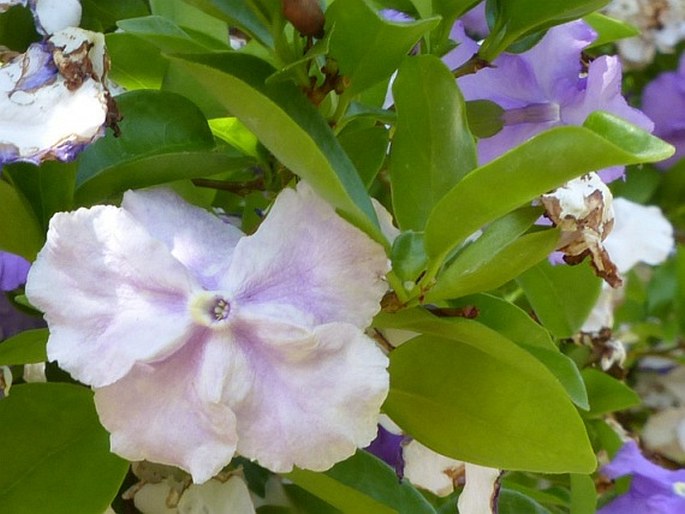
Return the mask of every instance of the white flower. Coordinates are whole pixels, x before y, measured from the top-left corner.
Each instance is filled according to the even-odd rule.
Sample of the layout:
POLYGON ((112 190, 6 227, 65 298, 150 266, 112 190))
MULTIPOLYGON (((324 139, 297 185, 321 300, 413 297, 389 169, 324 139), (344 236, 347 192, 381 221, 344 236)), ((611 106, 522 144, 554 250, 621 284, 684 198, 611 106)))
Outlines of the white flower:
POLYGON ((390 267, 383 248, 341 218, 303 182, 296 190, 283 190, 257 232, 250 236, 165 190, 126 192, 121 208, 103 205, 53 216, 45 244, 29 274, 26 293, 32 304, 43 310, 50 330, 47 355, 79 380, 94 387, 96 407, 103 425, 111 432, 112 451, 130 460, 147 460, 178 466, 190 472, 196 482, 205 482, 227 464, 236 452, 276 472, 287 472, 294 466, 323 471, 374 439, 379 411, 388 390, 387 358, 363 331, 370 323, 388 286, 383 277, 390 267))

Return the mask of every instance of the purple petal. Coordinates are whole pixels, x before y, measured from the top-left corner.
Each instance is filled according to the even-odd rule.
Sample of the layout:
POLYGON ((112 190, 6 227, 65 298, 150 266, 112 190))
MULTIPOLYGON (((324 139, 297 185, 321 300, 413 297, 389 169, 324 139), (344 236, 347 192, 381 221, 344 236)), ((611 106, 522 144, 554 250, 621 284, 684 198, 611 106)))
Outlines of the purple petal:
POLYGON ((562 116, 564 123, 581 125, 589 114, 597 110, 607 111, 649 132, 654 129, 654 124, 643 112, 628 105, 621 93, 621 84, 622 74, 620 61, 614 56, 600 56, 589 65, 585 91, 572 102, 565 106, 562 116))
POLYGON ((461 21, 457 21, 453 26, 450 33, 450 38, 456 42, 458 46, 446 54, 442 59, 445 64, 451 69, 455 69, 464 63, 478 51, 479 47, 477 43, 468 36, 465 32, 463 23, 461 21))
POLYGON ((26 293, 32 304, 43 311, 51 332, 47 347, 49 359, 59 361, 60 366, 82 382, 98 387, 110 384, 128 373, 135 362, 163 358, 183 344, 191 320, 187 305, 190 294, 200 286, 178 261, 171 256, 166 246, 154 238, 124 210, 110 206, 97 206, 68 213, 57 213, 51 220, 46 243, 29 272, 26 293))
POLYGON ((379 301, 388 288, 383 276, 389 269, 389 262, 382 247, 336 214, 332 207, 316 196, 309 186, 301 181, 296 191, 287 189, 280 193, 265 221, 254 235, 241 239, 236 248, 223 288, 232 292, 238 305, 266 304, 290 312, 294 308, 311 318, 310 325, 338 321, 351 323, 361 328, 367 327, 379 309, 379 301))
POLYGON ((483 1, 467 12, 460 18, 467 33, 477 39, 481 39, 487 36, 489 32, 489 28, 487 23, 485 11, 486 2, 483 1))
POLYGON ((16 308, 4 294, 0 294, 0 341, 1 341, 26 330, 44 327, 46 323, 39 317, 30 315, 16 308))
POLYGON ((0 251, 0 291, 12 291, 25 283, 27 275, 31 265, 27 260, 20 256, 10 253, 0 251))
POLYGON ((404 464, 402 456, 402 444, 406 437, 401 434, 395 434, 387 430, 379 424, 377 437, 364 449, 382 460, 392 467, 400 477, 402 477, 404 464))
POLYGON ((224 400, 236 414, 239 453, 276 472, 288 472, 294 466, 321 471, 352 455, 358 447, 367 446, 376 435, 379 410, 388 392, 387 358, 361 330, 347 323, 333 323, 319 326, 311 331, 266 318, 254 317, 244 312, 232 327, 235 341, 249 364, 251 383, 245 384, 245 373, 226 373, 224 400))
POLYGON ((36 43, 29 46, 25 54, 20 57, 22 64, 22 74, 15 86, 14 91, 32 92, 42 86, 53 83, 57 79, 58 71, 53 60, 51 52, 45 43, 36 43))
POLYGON ((226 273, 235 247, 238 241, 244 234, 237 228, 221 220, 203 209, 190 205, 170 190, 160 189, 141 191, 128 191, 124 196, 122 207, 132 215, 148 232, 151 236, 165 244, 171 255, 192 272, 205 289, 217 289, 219 277, 226 273))
POLYGON ((203 359, 203 340, 191 340, 173 355, 153 364, 136 364, 127 376, 109 386, 95 390, 95 403, 102 424, 111 434, 112 451, 130 460, 147 460, 180 467, 190 472, 195 483, 202 483, 220 471, 232 458, 236 445, 235 417, 229 408, 222 404, 209 401, 198 393, 196 385, 203 359))

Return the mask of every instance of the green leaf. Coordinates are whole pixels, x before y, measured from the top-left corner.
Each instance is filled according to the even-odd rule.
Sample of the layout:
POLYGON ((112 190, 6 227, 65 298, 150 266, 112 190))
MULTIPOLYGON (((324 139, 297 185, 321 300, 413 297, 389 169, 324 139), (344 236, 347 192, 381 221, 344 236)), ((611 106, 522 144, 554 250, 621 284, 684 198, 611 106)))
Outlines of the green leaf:
POLYGON ((285 475, 289 480, 335 507, 346 513, 403 514, 434 514, 435 511, 420 493, 406 481, 399 481, 396 474, 388 465, 366 452, 358 449, 355 455, 322 473, 298 469, 285 475))
POLYGON ((435 207, 428 220, 426 228, 426 246, 428 255, 439 265, 450 251, 485 224, 586 172, 615 165, 657 161, 671 155, 674 147, 611 114, 598 111, 590 115, 583 126, 569 126, 557 127, 536 136, 525 143, 470 173, 445 195, 435 207))
POLYGON ((584 17, 584 20, 596 31, 598 35, 597 39, 584 49, 586 50, 597 47, 622 39, 640 35, 640 29, 623 21, 609 17, 600 13, 594 12, 584 17))
POLYGON ((570 474, 571 493, 570 510, 573 514, 595 514, 596 510, 597 494, 594 481, 591 476, 578 474, 570 474))
POLYGON ((502 117, 504 113, 504 109, 494 102, 487 100, 472 100, 465 103, 470 131, 478 138, 486 138, 491 137, 498 133, 504 126, 504 122, 502 117))
POLYGON ((227 34, 228 28, 225 22, 213 16, 207 14, 201 10, 188 4, 182 0, 150 0, 152 14, 161 16, 173 21, 177 25, 191 34, 196 34, 196 38, 200 38, 209 45, 226 48, 228 41, 227 34))
POLYGON ((101 514, 110 504, 121 484, 128 468, 127 462, 109 452, 108 434, 99 423, 93 403, 93 393, 88 389, 70 384, 49 383, 18 385, 13 387, 9 396, 0 402, 0 439, 3 443, 0 447, 0 503, 4 512, 15 514, 73 514, 76 508, 80 514, 101 514))
POLYGON ((3 172, 10 176, 14 185, 30 203, 44 230, 46 230, 50 219, 55 212, 72 210, 73 206, 73 200, 75 183, 76 167, 75 163, 64 163, 57 161, 45 161, 39 166, 28 163, 15 163, 5 167, 3 172))
POLYGON ((595 276, 589 265, 585 264, 570 266, 564 264, 554 265, 545 260, 518 276, 517 281, 524 291, 528 300, 533 308, 537 317, 545 327, 558 338, 565 338, 570 337, 577 333, 585 321, 599 296, 601 288, 601 280, 595 276))
POLYGON ((498 514, 551 514, 551 512, 535 501, 518 491, 502 488, 498 497, 498 514))
POLYGON ((254 0, 245 0, 237 2, 233 0, 183 0, 187 3, 199 9, 212 16, 225 21, 231 26, 235 26, 267 47, 272 48, 274 45, 274 40, 270 31, 271 21, 266 13, 262 12, 254 0))
POLYGON ((437 57, 428 55, 406 58, 400 67, 392 89, 397 113, 397 123, 391 151, 390 170, 394 212, 399 226, 404 230, 422 231, 435 204, 460 180, 476 166, 476 155, 475 142, 468 128, 463 98, 450 71, 437 57))
POLYGON ((529 345, 521 344, 520 346, 525 349, 547 367, 547 368, 559 381, 566 391, 570 399, 580 408, 587 411, 590 407, 589 403, 588 394, 581 374, 573 360, 563 354, 557 349, 551 350, 529 345))
POLYGON ((558 380, 544 365, 526 351, 496 332, 474 321, 465 319, 440 319, 416 309, 396 315, 380 314, 373 325, 380 328, 396 328, 428 334, 417 337, 393 350, 390 355, 391 388, 383 410, 410 435, 440 454, 490 467, 555 473, 572 472, 591 472, 595 466, 595 458, 581 419, 558 380))
POLYGON ((107 0, 81 0, 82 11, 81 27, 90 30, 98 32, 108 32, 114 29, 117 21, 127 18, 144 16, 149 14, 149 10, 144 0, 119 0, 115 1, 107 0))
POLYGON ((6 182, 0 180, 0 219, 8 220, 0 231, 0 249, 12 253, 20 255, 28 260, 33 261, 37 253, 43 245, 44 235, 40 223, 30 205, 22 195, 14 188, 6 182))
POLYGON ((414 282, 419 278, 421 273, 425 268, 428 260, 424 250, 423 233, 408 231, 400 234, 394 241, 391 253, 392 269, 402 280, 414 282))
POLYGON ((337 0, 326 10, 326 23, 327 31, 334 27, 330 41, 330 57, 336 60, 340 68, 341 73, 349 79, 350 85, 343 95, 348 99, 390 76, 399 66, 402 60, 422 36, 437 26, 440 18, 432 18, 408 23, 393 23, 385 20, 364 0, 337 0))
POLYGON ((385 127, 379 126, 373 126, 354 130, 344 130, 339 134, 338 139, 343 148, 351 159, 359 174, 365 186, 370 187, 385 159, 387 152, 389 136, 388 131, 385 127))
POLYGON ((582 371, 582 375, 587 389, 590 405, 590 409, 586 416, 591 417, 597 417, 612 412, 623 410, 640 404, 641 401, 638 395, 624 383, 596 369, 589 368, 582 371))
POLYGON ((217 118, 209 120, 209 125, 214 135, 223 140, 242 152, 243 154, 258 158, 259 154, 259 142, 255 136, 236 118, 232 117, 227 117, 223 118, 217 118))
POLYGON ((46 351, 46 345, 49 333, 47 329, 35 329, 33 330, 27 330, 5 340, 0 343, 0 365, 8 365, 6 366, 43 362, 47 360, 46 351))
POLYGON ((174 57, 179 66, 194 76, 204 86, 207 93, 213 95, 230 111, 241 120, 284 165, 307 181, 317 193, 339 210, 348 219, 364 230, 375 239, 387 245, 378 228, 376 217, 362 180, 325 120, 314 106, 310 104, 294 83, 265 84, 266 79, 274 72, 274 68, 267 63, 253 56, 236 53, 223 53, 174 57))
POLYGON ((32 43, 39 41, 43 38, 36 32, 34 19, 29 9, 21 5, 15 5, 0 15, 0 44, 15 51, 22 52, 32 43))
POLYGON ((106 34, 106 46, 112 65, 109 76, 113 81, 129 90, 142 89, 159 89, 161 85, 168 66, 168 61, 162 57, 158 47, 140 38, 130 34, 119 32, 106 34))
POLYGON ((464 266, 463 262, 459 260, 445 270, 440 276, 436 285, 425 296, 426 301, 433 302, 441 299, 454 298, 465 295, 492 290, 497 288, 512 280, 537 263, 545 259, 555 248, 559 239, 559 231, 554 229, 529 233, 522 236, 496 253, 478 262, 471 262, 469 266, 464 266))
POLYGON ((118 22, 118 27, 125 32, 141 38, 151 43, 159 48, 164 52, 179 52, 187 53, 196 52, 200 53, 207 52, 210 48, 202 44, 191 37, 182 29, 166 18, 160 16, 153 15, 144 17, 124 20, 118 22))
POLYGON ((475 306, 478 311, 477 321, 495 330, 514 342, 549 350, 558 350, 553 342, 548 331, 532 319, 530 315, 517 306, 501 298, 486 294, 477 294, 470 296, 463 297, 455 301, 451 301, 450 305, 456 307, 475 306))
POLYGON ((553 26, 577 19, 597 10, 607 4, 610 0, 546 0, 542 2, 535 0, 491 0, 496 14, 494 25, 490 33, 483 42, 479 51, 479 56, 490 62, 509 46, 526 36, 553 26))
POLYGON ((214 150, 214 138, 204 117, 197 107, 182 96, 167 92, 141 90, 126 93, 117 97, 118 106, 123 115, 120 137, 114 137, 112 133, 97 141, 84 151, 80 158, 77 176, 77 201, 81 204, 90 204, 119 194, 128 189, 145 187, 177 180, 204 176, 241 169, 253 161, 237 153, 233 154, 214 150))

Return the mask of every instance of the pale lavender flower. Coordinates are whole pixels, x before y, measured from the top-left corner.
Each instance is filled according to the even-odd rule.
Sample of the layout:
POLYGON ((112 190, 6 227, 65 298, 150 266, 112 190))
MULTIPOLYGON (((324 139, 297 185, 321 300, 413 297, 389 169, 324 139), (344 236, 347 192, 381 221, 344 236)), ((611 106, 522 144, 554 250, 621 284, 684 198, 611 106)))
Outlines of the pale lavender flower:
POLYGON ((627 475, 633 476, 629 491, 625 494, 620 496, 598 511, 598 514, 679 514, 685 511, 685 470, 672 471, 663 468, 644 458, 635 442, 629 440, 621 449, 614 458, 612 462, 602 468, 602 473, 612 479, 627 475))
POLYGON ((383 278, 389 267, 383 248, 341 218, 303 182, 296 190, 283 190, 256 234, 249 236, 166 190, 126 192, 121 207, 99 206, 53 216, 45 245, 30 271, 26 291, 32 304, 44 311, 50 330, 47 355, 75 378, 95 388, 95 403, 102 423, 110 431, 112 451, 130 460, 146 460, 175 465, 189 471, 197 483, 206 481, 228 463, 236 452, 276 472, 287 472, 294 466, 323 471, 374 439, 379 410, 388 390, 387 357, 363 331, 370 323, 388 286, 383 278))
POLYGON ((655 123, 655 134, 675 146, 676 152, 672 157, 656 165, 661 168, 667 168, 679 161, 685 154, 685 53, 681 56, 677 71, 665 72, 659 75, 643 89, 642 109, 655 123))
POLYGON ((24 284, 30 267, 30 263, 22 257, 11 253, 0 251, 0 291, 11 291, 24 284))
POLYGON ((485 10, 486 2, 482 1, 466 13, 460 18, 467 34, 476 39, 483 39, 489 34, 489 28, 487 24, 485 10))
MULTIPOLYGON (((648 131, 653 130, 653 124, 642 112, 629 106, 621 93, 621 68, 619 60, 613 56, 600 56, 590 63, 585 74, 581 64, 581 51, 596 38, 596 34, 584 21, 576 21, 552 28, 538 44, 523 54, 501 54, 493 63, 494 67, 483 69, 476 73, 459 78, 458 83, 466 100, 491 100, 504 109, 502 130, 492 137, 480 139, 478 143, 479 162, 483 165, 540 132, 558 125, 581 125, 590 113, 597 110, 607 111, 648 131)), ((461 22, 457 22, 451 36, 462 44, 445 57, 445 62, 454 69, 476 51, 478 46, 465 35, 461 22)), ((600 171, 600 176, 607 182, 623 176, 624 167, 613 167, 600 171)))

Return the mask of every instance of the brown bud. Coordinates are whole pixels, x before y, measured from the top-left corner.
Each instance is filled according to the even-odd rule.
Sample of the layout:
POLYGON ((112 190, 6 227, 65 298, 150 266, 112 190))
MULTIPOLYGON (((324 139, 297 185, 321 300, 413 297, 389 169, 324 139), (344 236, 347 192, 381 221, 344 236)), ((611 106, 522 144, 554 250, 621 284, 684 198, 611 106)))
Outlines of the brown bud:
POLYGON ((302 34, 308 36, 313 36, 319 38, 323 37, 325 20, 323 12, 317 0, 283 0, 283 13, 286 19, 302 34))

